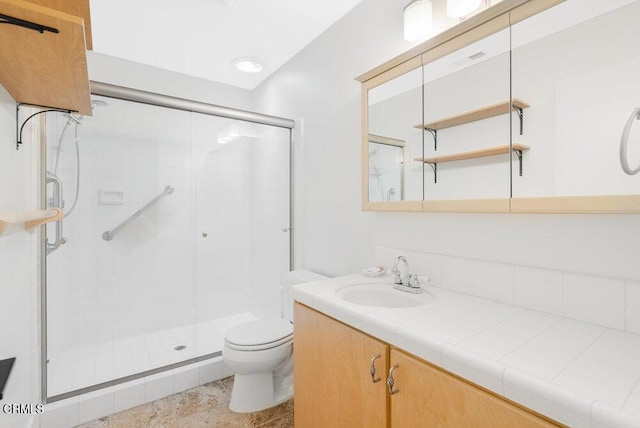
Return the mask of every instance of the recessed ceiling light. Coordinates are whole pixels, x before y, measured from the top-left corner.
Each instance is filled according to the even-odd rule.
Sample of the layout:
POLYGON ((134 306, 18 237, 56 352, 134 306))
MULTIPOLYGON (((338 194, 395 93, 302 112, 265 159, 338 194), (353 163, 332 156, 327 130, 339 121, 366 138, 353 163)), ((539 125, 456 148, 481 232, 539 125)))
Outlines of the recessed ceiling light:
POLYGON ((263 67, 260 61, 254 58, 245 57, 243 58, 238 58, 233 61, 233 65, 240 71, 248 73, 258 73, 262 71, 263 67))

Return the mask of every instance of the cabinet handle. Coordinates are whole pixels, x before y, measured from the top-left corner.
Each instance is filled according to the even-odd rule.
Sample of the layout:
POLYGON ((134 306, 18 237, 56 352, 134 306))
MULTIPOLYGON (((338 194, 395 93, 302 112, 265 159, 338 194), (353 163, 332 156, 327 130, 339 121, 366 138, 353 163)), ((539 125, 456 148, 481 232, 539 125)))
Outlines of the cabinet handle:
POLYGON ((380 379, 382 378, 376 378, 375 375, 376 375, 375 360, 381 357, 380 355, 375 355, 377 356, 372 357, 370 367, 370 374, 372 383, 376 383, 382 380, 380 379))
POLYGON ((395 383, 395 381, 393 377, 393 371, 399 367, 399 365, 395 365, 391 367, 389 371, 389 375, 387 381, 388 388, 391 395, 393 395, 399 392, 399 389, 393 390, 393 387, 395 383))

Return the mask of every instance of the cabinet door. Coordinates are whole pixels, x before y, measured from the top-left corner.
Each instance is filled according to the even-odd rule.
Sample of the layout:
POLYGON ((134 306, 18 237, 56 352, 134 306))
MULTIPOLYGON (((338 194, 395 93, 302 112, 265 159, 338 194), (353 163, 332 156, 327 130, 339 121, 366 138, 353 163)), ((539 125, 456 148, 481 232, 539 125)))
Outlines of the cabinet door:
POLYGON ((387 426, 387 413, 388 403, 386 391, 385 380, 388 369, 388 355, 389 349, 387 345, 343 324, 297 303, 294 310, 294 386, 295 390, 294 409, 295 427, 362 427, 371 428, 387 426), (374 384, 370 375, 371 358, 380 355, 375 361, 376 377, 382 379, 374 384))
POLYGON ((391 396, 391 426, 404 428, 415 427, 503 427, 507 428, 544 427, 556 426, 547 421, 496 396, 430 365, 396 350, 391 350, 391 367, 398 366, 393 370, 394 388, 397 392, 391 396))

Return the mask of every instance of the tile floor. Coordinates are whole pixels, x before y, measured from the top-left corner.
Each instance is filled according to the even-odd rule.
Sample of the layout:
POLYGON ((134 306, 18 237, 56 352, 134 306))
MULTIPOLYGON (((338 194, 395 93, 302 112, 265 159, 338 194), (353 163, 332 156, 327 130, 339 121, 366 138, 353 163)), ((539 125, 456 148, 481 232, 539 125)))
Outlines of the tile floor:
POLYGON ((147 334, 64 351, 50 355, 48 369, 48 396, 53 396, 137 373, 204 355, 221 351, 227 330, 240 323, 257 319, 253 314, 246 312, 235 315, 171 329, 147 334), (179 345, 185 345, 186 349, 177 351, 173 348, 179 345))
POLYGON ((258 427, 263 428, 282 428, 293 427, 293 399, 278 406, 259 412, 244 414, 231 412, 228 407, 233 381, 233 376, 216 381, 139 406, 78 426, 78 428, 131 428, 135 427, 192 428, 233 428, 237 427, 242 428, 258 427))

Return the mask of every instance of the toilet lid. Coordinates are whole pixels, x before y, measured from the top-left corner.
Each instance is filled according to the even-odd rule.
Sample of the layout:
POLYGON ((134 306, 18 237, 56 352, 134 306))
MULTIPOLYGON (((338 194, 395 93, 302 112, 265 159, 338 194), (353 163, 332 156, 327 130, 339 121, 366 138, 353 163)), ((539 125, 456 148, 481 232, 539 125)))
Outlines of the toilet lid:
POLYGON ((293 325, 288 321, 281 319, 275 319, 271 320, 259 320, 247 322, 229 329, 225 337, 226 343, 237 349, 241 348, 260 349, 270 348, 286 342, 292 339, 293 335, 293 325))

